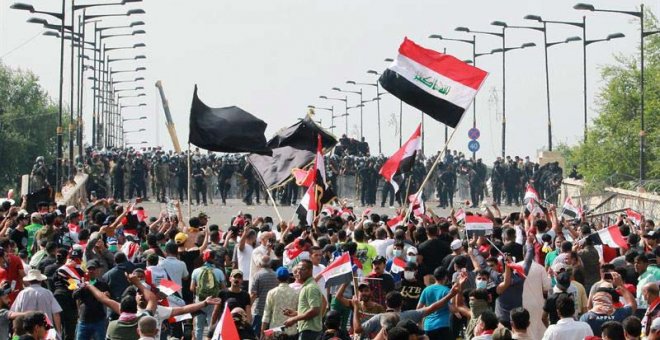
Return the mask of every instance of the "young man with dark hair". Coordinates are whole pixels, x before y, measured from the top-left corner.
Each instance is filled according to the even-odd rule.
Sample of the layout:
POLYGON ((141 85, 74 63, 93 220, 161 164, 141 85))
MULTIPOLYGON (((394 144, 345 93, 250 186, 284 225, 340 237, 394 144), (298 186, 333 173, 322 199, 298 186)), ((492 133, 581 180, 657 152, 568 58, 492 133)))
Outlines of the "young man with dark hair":
POLYGON ((532 338, 527 334, 527 330, 530 325, 530 313, 525 309, 521 307, 512 310, 510 314, 511 322, 511 327, 513 334, 514 339, 521 340, 532 340, 532 338))
POLYGON ((572 298, 567 295, 562 295, 557 300, 556 304, 558 313, 561 319, 555 325, 550 325, 544 334, 543 340, 581 340, 588 336, 594 336, 591 327, 585 322, 575 321, 573 317, 575 312, 575 304, 572 298))
POLYGON ((623 320, 622 325, 624 329, 625 340, 637 340, 641 339, 642 325, 640 319, 635 316, 630 316, 623 320))
POLYGON ((450 290, 445 284, 448 279, 448 273, 446 269, 440 266, 435 269, 433 273, 435 284, 426 287, 422 292, 417 308, 418 309, 429 306, 435 302, 441 300, 446 302, 441 308, 426 316, 424 320, 424 332, 432 339, 448 339, 452 337, 451 324, 450 326, 451 316, 449 306, 450 300, 459 292, 460 286, 455 286, 450 290))
POLYGON ((612 340, 625 339, 624 329, 620 322, 614 321, 608 321, 603 324, 601 328, 602 336, 601 336, 603 340, 612 340))
POLYGON ((482 313, 474 331, 474 335, 473 340, 490 340, 494 338, 492 336, 499 323, 496 315, 493 312, 487 311, 482 313))

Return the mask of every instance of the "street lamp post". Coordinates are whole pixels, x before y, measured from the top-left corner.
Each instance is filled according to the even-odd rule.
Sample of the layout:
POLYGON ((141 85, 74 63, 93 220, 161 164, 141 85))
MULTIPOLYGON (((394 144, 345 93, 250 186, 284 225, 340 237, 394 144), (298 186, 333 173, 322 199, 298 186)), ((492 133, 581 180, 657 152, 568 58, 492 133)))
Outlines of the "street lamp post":
POLYGON ((633 16, 639 18, 640 22, 640 104, 641 108, 640 117, 640 128, 639 139, 640 143, 639 150, 639 176, 640 186, 643 182, 645 177, 645 111, 645 103, 644 99, 645 95, 644 86, 644 38, 650 35, 660 33, 660 31, 645 31, 644 24, 644 4, 640 4, 640 11, 625 11, 621 10, 599 9, 595 8, 593 5, 584 3, 578 3, 572 8, 579 10, 586 10, 594 12, 603 12, 624 14, 633 16))
MULTIPOLYGON (((503 73, 502 78, 502 157, 505 157, 506 149, 506 82, 505 69, 506 71, 506 53, 502 53, 502 69, 503 73)), ((476 34, 481 34, 498 37, 502 39, 502 48, 504 51, 506 44, 506 31, 504 27, 502 27, 502 32, 477 31, 471 30, 466 27, 456 27, 454 31, 476 34)), ((475 54, 475 58, 473 58, 473 63, 476 60, 477 54, 475 54)), ((479 55, 485 55, 484 53, 479 55)))
MULTIPOLYGON (((380 103, 380 99, 377 103, 377 117, 378 123, 377 121, 378 131, 378 146, 379 154, 382 154, 382 150, 381 129, 381 122, 380 103)), ((379 82, 377 79, 376 82, 373 84, 376 88, 376 95, 379 99, 382 93, 379 90, 379 82)), ((380 75, 377 71, 373 70, 368 70, 367 73, 375 75, 380 76, 380 75)), ((369 83, 365 83, 365 85, 367 84, 369 83)))
MULTIPOLYGON (((360 96, 360 102, 361 104, 363 98, 362 89, 359 90, 361 91, 355 91, 343 90, 337 87, 333 87, 332 90, 339 92, 346 93, 359 94, 360 96)), ((361 108, 360 113, 360 140, 363 136, 363 130, 362 126, 363 122, 363 112, 362 107, 364 106, 356 106, 352 108, 356 108, 359 107, 361 108)), ((346 131, 348 131, 348 116, 346 116, 346 131)), ((348 132, 345 133, 348 135, 348 132)))
MULTIPOLYGON (((344 116, 346 120, 346 127, 345 134, 348 135, 348 110, 347 95, 343 98, 335 98, 324 96, 319 96, 320 99, 331 100, 340 101, 344 101, 345 111, 344 115, 337 116, 339 117, 344 116)), ((331 125, 334 126, 334 124, 331 125)), ((335 117, 334 115, 333 118, 335 117)))

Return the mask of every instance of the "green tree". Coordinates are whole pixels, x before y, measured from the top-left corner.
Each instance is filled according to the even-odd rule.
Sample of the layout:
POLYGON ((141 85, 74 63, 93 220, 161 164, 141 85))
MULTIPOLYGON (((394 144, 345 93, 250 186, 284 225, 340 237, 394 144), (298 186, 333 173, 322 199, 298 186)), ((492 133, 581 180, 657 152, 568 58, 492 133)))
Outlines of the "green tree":
POLYGON ((1 63, 0 65, 0 142, 0 189, 16 188, 21 174, 29 174, 36 157, 41 156, 45 157, 47 164, 53 164, 56 154, 56 143, 57 107, 38 82, 38 77, 28 70, 12 69, 1 63))
MULTIPOLYGON (((597 97, 598 114, 589 128, 586 143, 581 143, 574 147, 562 149, 569 165, 577 164, 579 171, 588 182, 610 185, 617 185, 624 181, 634 181, 639 178, 640 108, 640 64, 639 55, 625 57, 620 55, 616 57, 617 63, 603 68, 601 73, 605 83, 597 97)), ((645 131, 646 179, 660 179, 660 161, 658 153, 660 140, 660 35, 650 35, 645 40, 645 131)), ((657 18, 647 11, 645 26, 647 31, 657 30, 657 18)))

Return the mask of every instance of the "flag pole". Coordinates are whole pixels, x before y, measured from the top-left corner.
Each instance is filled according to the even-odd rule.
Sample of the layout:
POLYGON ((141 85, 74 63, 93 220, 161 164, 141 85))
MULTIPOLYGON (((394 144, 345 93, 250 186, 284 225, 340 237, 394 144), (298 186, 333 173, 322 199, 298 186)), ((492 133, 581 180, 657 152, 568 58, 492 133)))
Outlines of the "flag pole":
POLYGON ((189 219, 192 218, 192 196, 191 198, 192 190, 192 164, 191 149, 191 145, 189 141, 188 146, 188 165, 187 174, 188 178, 187 189, 188 217, 189 219))
POLYGON ((416 197, 420 195, 420 194, 423 190, 423 188, 431 177, 440 160, 446 151, 449 144, 453 138, 457 130, 455 127, 449 136, 443 148, 441 148, 439 153, 432 165, 426 176, 420 186, 417 193, 416 192, 416 197))
MULTIPOLYGON (((252 172, 256 173, 261 183, 264 186, 265 190, 273 205, 273 207, 280 221, 281 222, 285 222, 284 221, 281 214, 280 213, 278 208, 276 202, 273 197, 269 187, 266 184, 259 171, 254 171, 252 172)), ((251 165, 254 170, 255 168, 251 161, 249 157, 247 157, 247 161, 251 165)))
POLYGON ((265 188, 266 192, 268 195, 273 205, 273 207, 280 221, 280 222, 284 222, 284 221, 278 209, 276 202, 273 197, 270 190, 266 186, 265 188))

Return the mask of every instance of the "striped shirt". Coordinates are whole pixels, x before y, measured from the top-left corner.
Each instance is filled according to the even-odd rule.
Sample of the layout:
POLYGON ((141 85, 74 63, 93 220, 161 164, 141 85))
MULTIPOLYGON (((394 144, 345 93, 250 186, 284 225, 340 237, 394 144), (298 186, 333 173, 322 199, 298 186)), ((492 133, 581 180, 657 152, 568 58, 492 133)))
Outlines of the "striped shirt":
POLYGON ((279 283, 275 273, 271 268, 261 268, 254 276, 253 280, 250 283, 251 287, 249 292, 257 295, 252 304, 253 308, 252 315, 263 315, 265 307, 267 294, 272 289, 278 286, 279 283))

